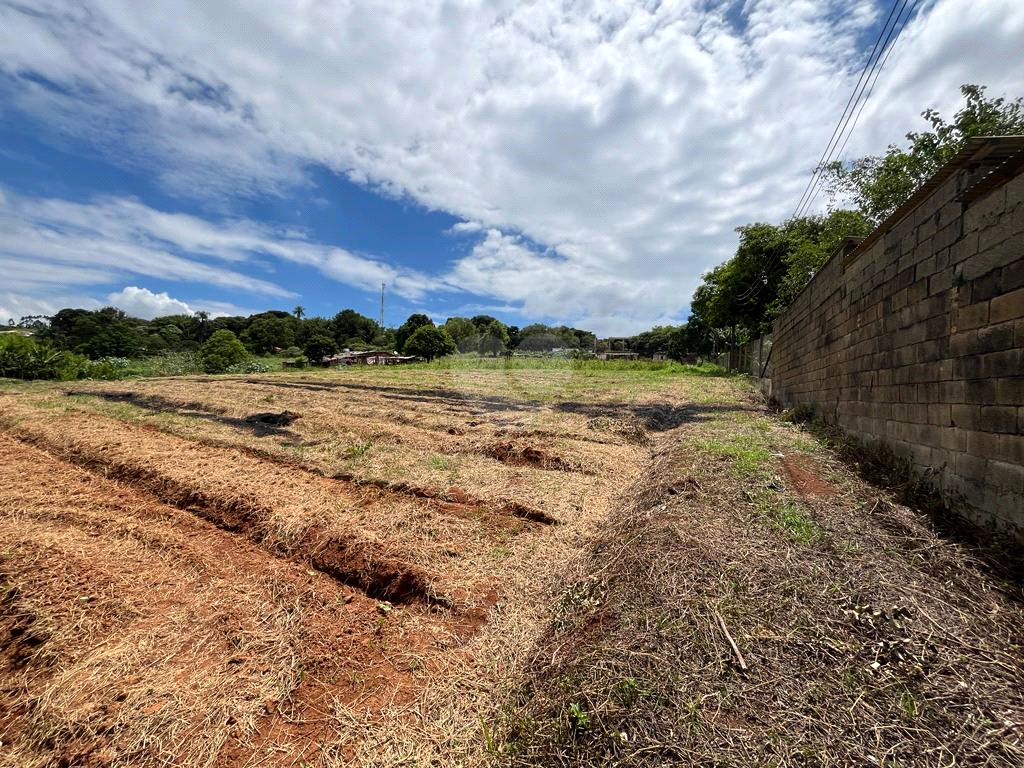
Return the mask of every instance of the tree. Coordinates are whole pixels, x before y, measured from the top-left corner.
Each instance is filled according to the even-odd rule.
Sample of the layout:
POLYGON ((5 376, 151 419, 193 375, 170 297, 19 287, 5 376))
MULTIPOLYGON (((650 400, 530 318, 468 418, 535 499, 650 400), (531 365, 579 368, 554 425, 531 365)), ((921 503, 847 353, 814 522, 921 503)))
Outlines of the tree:
POLYGON ((495 357, 505 352, 509 344, 509 336, 506 327, 500 321, 494 320, 481 331, 478 347, 480 354, 489 354, 495 357))
POLYGON ((307 359, 312 363, 321 362, 324 358, 336 353, 338 349, 337 344, 332 337, 325 335, 315 335, 308 339, 303 347, 303 351, 307 359))
POLYGON ((320 335, 331 337, 333 338, 334 335, 332 322, 323 318, 317 317, 303 319, 298 322, 298 326, 295 336, 297 345, 303 347, 312 337, 320 335))
POLYGON ((242 362, 248 358, 248 354, 244 346, 234 333, 225 329, 221 329, 214 332, 208 340, 203 344, 200 352, 204 370, 208 373, 222 373, 232 366, 242 362))
POLYGON ((99 310, 63 309, 54 315, 48 327, 39 329, 40 336, 62 349, 70 350, 96 358, 108 356, 130 357, 143 350, 143 332, 147 325, 146 321, 130 317, 121 310, 113 307, 105 307, 99 310))
POLYGON ((835 254, 844 240, 851 237, 859 238, 867 235, 872 228, 871 223, 860 211, 836 210, 825 216, 805 217, 791 220, 782 227, 789 242, 783 259, 786 264, 786 271, 778 288, 775 300, 769 307, 770 316, 775 317, 783 312, 831 256, 835 254))
POLYGON ((650 330, 641 333, 631 338, 629 347, 643 357, 651 357, 659 353, 668 353, 672 334, 676 330, 671 326, 656 326, 650 330))
POLYGON ((245 346, 257 354, 265 354, 271 352, 276 348, 285 348, 295 344, 295 334, 293 325, 296 321, 292 318, 271 317, 261 316, 250 324, 240 337, 245 346))
POLYGON ((478 315, 473 317, 470 321, 478 332, 483 333, 489 325, 495 322, 500 322, 495 318, 488 315, 478 315))
POLYGON ((442 328, 437 328, 432 323, 428 325, 420 325, 407 340, 403 347, 405 354, 416 355, 429 361, 456 352, 456 345, 449 334, 442 328))
POLYGON ((457 342, 461 339, 472 335, 477 332, 476 326, 467 318, 455 316, 457 317, 449 317, 446 321, 443 327, 448 331, 450 336, 457 342))
POLYGON ((340 346, 350 347, 359 346, 368 346, 372 344, 374 339, 381 331, 379 324, 375 321, 351 309, 345 309, 338 313, 331 321, 333 335, 340 346))
MULTIPOLYGON (((549 352, 553 349, 559 347, 564 346, 564 341, 561 337, 549 332, 535 332, 527 334, 525 329, 517 348, 524 351, 543 352, 549 352)), ((528 325, 528 329, 532 327, 528 325)))
POLYGON ((849 198, 860 213, 876 226, 913 194, 915 190, 956 154, 970 137, 1019 134, 1024 132, 1024 100, 987 99, 984 86, 965 84, 959 88, 966 102, 949 123, 936 110, 928 109, 921 113, 923 118, 931 124, 931 130, 906 134, 909 145, 904 149, 891 144, 884 155, 863 157, 849 162, 837 160, 824 167, 823 172, 831 198, 849 198))
POLYGON ((406 343, 416 330, 424 326, 428 326, 433 327, 433 321, 424 314, 418 313, 410 315, 400 328, 396 332, 396 342, 398 349, 404 349, 406 343))
POLYGON ((296 319, 301 320, 305 313, 305 309, 303 306, 299 305, 293 309, 293 313, 296 319))

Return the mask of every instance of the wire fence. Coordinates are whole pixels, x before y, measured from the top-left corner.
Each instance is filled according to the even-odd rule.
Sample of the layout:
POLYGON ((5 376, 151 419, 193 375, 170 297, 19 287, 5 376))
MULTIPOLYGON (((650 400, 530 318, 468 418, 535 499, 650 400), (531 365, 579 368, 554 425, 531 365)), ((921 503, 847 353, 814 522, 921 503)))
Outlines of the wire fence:
POLYGON ((717 364, 730 370, 741 372, 759 379, 772 377, 771 361, 772 335, 768 334, 757 339, 746 343, 734 349, 721 353, 716 360, 717 364))

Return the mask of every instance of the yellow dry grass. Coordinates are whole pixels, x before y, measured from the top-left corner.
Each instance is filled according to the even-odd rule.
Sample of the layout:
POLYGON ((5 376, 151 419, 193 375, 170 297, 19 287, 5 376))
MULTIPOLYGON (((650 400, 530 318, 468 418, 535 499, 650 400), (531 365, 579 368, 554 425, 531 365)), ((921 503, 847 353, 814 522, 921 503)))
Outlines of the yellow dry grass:
POLYGON ((152 502, 147 496, 67 465, 42 452, 0 436, 0 453, 5 481, 0 488, 0 553, 5 629, 11 638, 0 657, 5 670, 0 766, 87 765, 224 765, 226 759, 287 765, 318 757, 322 747, 292 721, 316 716, 302 699, 304 683, 327 709, 345 704, 357 712, 369 693, 384 701, 406 682, 399 667, 388 661, 389 650, 410 643, 410 635, 435 637, 430 616, 379 624, 374 602, 322 576, 275 557, 180 510, 152 502), (260 736, 270 712, 278 713, 278 738, 269 742, 260 736))
POLYGON ((625 373, 598 379, 568 376, 562 371, 360 371, 224 379, 171 379, 26 388, 25 394, 0 394, 0 423, 9 453, 24 460, 0 464, 0 474, 30 477, 20 495, 0 498, 5 579, 46 632, 39 651, 49 662, 27 661, 17 691, 10 692, 1 753, 9 764, 43 764, 70 749, 116 764, 301 765, 476 765, 486 763, 494 709, 540 635, 565 568, 584 553, 594 531, 618 503, 621 490, 641 477, 649 457, 645 432, 673 427, 693 402, 706 405, 737 389, 732 383, 661 379, 641 388, 625 373), (385 606, 317 571, 339 575, 324 554, 333 545, 356 557, 359 572, 390 568, 422 577, 426 594, 453 607, 410 603, 385 606), (278 429, 258 429, 244 419, 263 411, 299 413, 300 419, 278 429), (100 584, 112 600, 82 600, 61 584, 100 584), (90 716, 56 687, 76 691, 107 711, 90 716), (34 568, 41 550, 65 563, 59 574, 34 568), (242 639, 224 640, 217 634, 227 611, 242 639), (521 519, 524 510, 561 523, 555 526, 521 519), (229 663, 242 647, 254 669, 229 663), (308 655, 310 645, 332 657, 335 666, 308 655), (46 490, 57 485, 63 494, 44 504, 46 490), (154 696, 173 703, 149 711, 154 696))

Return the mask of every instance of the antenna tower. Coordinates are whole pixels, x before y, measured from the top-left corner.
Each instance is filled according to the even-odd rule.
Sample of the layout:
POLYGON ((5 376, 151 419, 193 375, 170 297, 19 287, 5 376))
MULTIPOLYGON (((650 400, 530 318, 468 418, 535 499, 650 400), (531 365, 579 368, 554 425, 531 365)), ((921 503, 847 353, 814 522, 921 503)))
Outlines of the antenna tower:
POLYGON ((384 302, 385 282, 382 281, 381 286, 380 313, 380 326, 383 331, 384 328, 384 302))

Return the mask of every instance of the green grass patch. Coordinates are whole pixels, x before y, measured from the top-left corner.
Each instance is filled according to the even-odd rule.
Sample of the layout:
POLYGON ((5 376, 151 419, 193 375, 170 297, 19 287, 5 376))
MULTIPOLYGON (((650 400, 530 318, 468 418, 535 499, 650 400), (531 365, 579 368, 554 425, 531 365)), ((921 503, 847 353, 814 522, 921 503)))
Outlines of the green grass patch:
POLYGON ((697 440, 694 445, 703 452, 731 460, 733 473, 742 478, 762 476, 768 473, 772 467, 771 454, 763 440, 763 436, 758 434, 731 434, 723 437, 697 440))
POLYGON ((808 544, 822 538, 823 534, 822 530, 805 511, 792 502, 788 502, 771 510, 769 514, 772 521, 772 527, 790 540, 796 543, 808 544))

